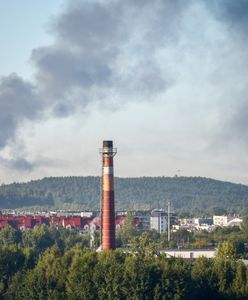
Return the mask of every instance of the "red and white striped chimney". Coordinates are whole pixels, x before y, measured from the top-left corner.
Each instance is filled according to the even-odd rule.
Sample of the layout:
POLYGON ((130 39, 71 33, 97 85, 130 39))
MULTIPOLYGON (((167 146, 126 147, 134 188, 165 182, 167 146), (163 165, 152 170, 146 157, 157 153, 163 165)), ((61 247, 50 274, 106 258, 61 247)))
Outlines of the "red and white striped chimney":
POLYGON ((102 233, 102 250, 115 250, 115 208, 114 185, 113 158, 117 152, 116 148, 113 148, 113 141, 103 141, 103 148, 99 151, 102 155, 102 208, 101 206, 102 212, 102 229, 101 227, 102 233))

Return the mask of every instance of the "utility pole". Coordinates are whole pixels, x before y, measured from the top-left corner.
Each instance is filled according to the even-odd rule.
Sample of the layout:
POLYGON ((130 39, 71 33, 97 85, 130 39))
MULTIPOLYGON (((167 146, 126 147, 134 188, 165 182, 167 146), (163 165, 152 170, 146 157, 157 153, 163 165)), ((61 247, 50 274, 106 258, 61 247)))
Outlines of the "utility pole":
POLYGON ((170 201, 168 201, 168 222, 167 220, 168 228, 168 243, 170 240, 170 201))
POLYGON ((90 248, 93 249, 95 245, 94 243, 95 241, 95 232, 91 227, 90 229, 90 248))

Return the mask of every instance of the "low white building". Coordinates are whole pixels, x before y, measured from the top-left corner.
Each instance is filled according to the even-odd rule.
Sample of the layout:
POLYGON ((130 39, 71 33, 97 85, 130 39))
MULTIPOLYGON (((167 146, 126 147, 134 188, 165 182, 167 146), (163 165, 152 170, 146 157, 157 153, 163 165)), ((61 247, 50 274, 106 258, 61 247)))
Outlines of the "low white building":
POLYGON ((231 222, 232 220, 236 220, 237 222, 237 216, 231 215, 230 215, 214 216, 216 215, 213 216, 213 221, 214 225, 219 226, 230 226, 228 225, 232 223, 231 222))
MULTIPOLYGON (((174 257, 186 259, 194 259, 202 257, 210 258, 214 258, 216 255, 216 250, 165 250, 163 253, 167 254, 168 257, 174 257)), ((160 252, 162 253, 162 251, 160 252)))

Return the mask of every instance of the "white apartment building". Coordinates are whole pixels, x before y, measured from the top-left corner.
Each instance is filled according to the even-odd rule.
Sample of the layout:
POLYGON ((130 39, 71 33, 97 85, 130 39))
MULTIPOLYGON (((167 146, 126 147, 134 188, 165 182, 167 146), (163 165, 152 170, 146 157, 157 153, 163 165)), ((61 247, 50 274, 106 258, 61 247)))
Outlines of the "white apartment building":
POLYGON ((236 218, 236 217, 232 215, 228 215, 216 216, 214 214, 213 219, 213 224, 217 226, 228 226, 228 223, 232 220, 236 218))
POLYGON ((153 211, 151 212, 150 221, 150 229, 154 229, 161 233, 167 232, 167 214, 165 212, 161 211, 153 211))

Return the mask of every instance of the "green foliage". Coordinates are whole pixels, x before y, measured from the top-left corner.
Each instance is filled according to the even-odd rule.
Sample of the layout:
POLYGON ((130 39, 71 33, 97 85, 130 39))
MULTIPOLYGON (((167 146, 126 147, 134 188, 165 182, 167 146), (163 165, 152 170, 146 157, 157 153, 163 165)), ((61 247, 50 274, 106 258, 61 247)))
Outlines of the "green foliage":
POLYGON ((8 282, 11 277, 12 276, 18 271, 22 268, 25 262, 25 257, 22 250, 15 245, 7 245, 3 246, 0 246, 0 295, 4 293, 8 285, 8 282))
POLYGON ((56 227, 43 225, 42 226, 38 226, 31 230, 24 231, 22 235, 22 243, 25 248, 30 248, 35 249, 37 253, 43 252, 46 249, 50 247, 56 243, 62 250, 71 248, 77 244, 83 246, 89 246, 89 236, 81 236, 78 232, 74 231, 67 230, 62 227, 58 229, 56 227))
POLYGON ((236 258, 246 258, 248 254, 247 251, 247 247, 245 247, 245 239, 242 230, 238 227, 229 227, 225 228, 217 227, 215 230, 210 232, 206 231, 191 233, 185 230, 180 230, 171 233, 171 240, 168 245, 167 238, 167 234, 160 235, 159 239, 162 246, 162 248, 184 248, 188 249, 190 248, 194 249, 201 248, 210 249, 214 249, 224 242, 226 242, 231 245, 234 249, 236 258))
POLYGON ((188 247, 188 249, 190 244, 193 240, 193 234, 188 231, 185 229, 180 229, 177 231, 172 233, 171 235, 171 239, 174 243, 174 245, 175 245, 183 247, 188 247))
POLYGON ((196 298, 198 296, 196 295, 201 295, 201 300, 215 299, 218 294, 217 289, 217 277, 213 271, 213 261, 208 259, 204 257, 200 257, 202 258, 197 259, 193 267, 192 272, 192 276, 194 283, 194 294, 196 298))
POLYGON ((248 279, 247 274, 248 276, 248 270, 242 262, 239 262, 237 266, 234 279, 232 283, 232 288, 233 294, 237 297, 239 297, 245 299, 245 298, 248 294, 248 287, 247 282, 248 284, 248 279))
POLYGON ((17 278, 13 278, 6 296, 9 297, 14 297, 14 299, 65 299, 65 276, 67 272, 62 263, 61 254, 60 250, 57 246, 53 246, 45 251, 38 261, 37 265, 35 266, 33 270, 28 271, 22 277, 18 273, 19 280, 17 283, 17 278))
MULTIPOLYGON (((236 228, 218 230, 209 236, 205 233, 200 237, 206 239, 218 238, 220 242, 216 259, 200 258, 192 262, 181 259, 169 258, 159 252, 159 248, 167 235, 159 235, 152 230, 138 235, 134 232, 132 242, 133 248, 122 251, 105 251, 98 253, 89 249, 88 239, 75 231, 71 231, 60 228, 42 226, 33 230, 15 233, 9 228, 1 232, 3 241, 0 247, 0 299, 40 299, 45 300, 76 299, 123 299, 192 300, 223 299, 227 300, 240 299, 248 299, 248 267, 238 260, 237 242, 243 235, 243 231, 236 228), (223 243, 222 234, 227 239, 223 243)), ((187 233, 182 231, 179 235, 179 240, 188 239, 187 233)), ((129 229, 132 222, 130 217, 129 229)), ((194 237, 189 237, 194 242, 194 237)))
POLYGON ((97 291, 97 298, 102 299, 116 300, 120 299, 124 299, 124 295, 122 289, 123 271, 124 255, 118 251, 114 252, 113 250, 108 252, 103 252, 98 254, 98 262, 95 268, 94 277, 95 287, 97 291))
POLYGON ((225 241, 218 246, 217 254, 217 258, 220 259, 226 259, 233 260, 235 259, 237 255, 236 248, 234 244, 228 241, 225 241))
POLYGON ((136 252, 134 253, 139 253, 139 255, 143 256, 144 259, 148 257, 154 257, 154 255, 159 255, 159 248, 160 244, 154 242, 150 237, 149 233, 148 232, 144 232, 139 236, 137 237, 132 240, 132 251, 136 252))
POLYGON ((143 255, 135 255, 133 256, 127 256, 125 260, 123 271, 123 287, 125 298, 123 299, 154 299, 155 289, 158 295, 158 291, 157 284, 160 283, 162 270, 155 264, 153 260, 145 260, 143 255))
MULTIPOLYGON (((63 228, 57 229, 53 227, 42 226, 22 232, 8 227, 0 230, 0 296, 5 295, 6 299, 36 299, 37 292, 42 299, 48 297, 52 299, 60 299, 65 290, 65 285, 63 282, 62 293, 60 288, 61 280, 55 278, 58 274, 63 275, 61 264, 58 257, 66 250, 76 246, 84 247, 89 245, 89 238, 81 235, 77 232, 70 231, 63 228), (45 285, 44 276, 48 277, 49 285, 52 280, 53 282, 50 287, 45 285), (43 296, 44 287, 47 290, 43 296), (53 288, 56 282, 56 289, 53 288), (51 279, 54 274, 55 279, 51 279), (44 253, 44 257, 40 256, 44 253), (58 270, 59 274, 55 272, 58 270), (18 290, 16 288, 18 284, 18 290)), ((67 264, 66 255, 63 259, 63 264, 67 264)))
MULTIPOLYGON (((206 178, 196 177, 143 177, 139 178, 115 178, 116 192, 116 205, 118 209, 148 209, 153 207, 164 208, 164 199, 168 199, 172 202, 174 207, 181 215, 200 214, 203 212, 210 214, 222 214, 227 212, 248 212, 248 187, 244 185, 229 183, 206 178)), ((47 206, 96 210, 99 209, 100 189, 100 177, 51 177, 25 183, 16 183, 8 185, 2 185, 0 188, 0 207, 5 208, 14 208, 26 206, 47 206)))
POLYGON ((14 229, 10 226, 7 226, 0 230, 0 245, 11 245, 18 244, 21 240, 21 232, 14 229))
POLYGON ((242 235, 243 237, 245 242, 248 243, 248 217, 246 216, 243 220, 243 222, 241 224, 241 229, 242 235))
POLYGON ((66 283, 66 288, 69 299, 95 299, 96 295, 95 290, 93 278, 94 274, 94 269, 97 263, 97 258, 96 253, 89 251, 79 251, 74 257, 73 255, 68 274, 68 279, 66 283))
POLYGON ((230 259, 223 258, 221 257, 217 257, 214 262, 213 267, 213 271, 217 279, 217 283, 216 285, 219 292, 224 295, 228 295, 231 291, 231 286, 234 279, 236 267, 236 262, 230 259))
MULTIPOLYGON (((130 252, 110 251, 98 253, 91 250, 76 246, 64 252, 56 245, 48 248, 39 256, 34 266, 30 268, 26 267, 23 252, 14 245, 2 246, 0 255, 1 261, 1 267, 0 299, 51 299, 86 299, 131 299, 183 300, 214 299, 248 299, 247 279, 248 269, 242 262, 237 262, 231 259, 224 259, 218 256, 214 261, 206 258, 199 258, 193 263, 180 259, 168 258, 164 255, 153 254, 149 252, 130 252)), ((141 246, 145 249, 150 246, 147 242, 147 236, 141 236, 141 246)))
POLYGON ((116 238, 117 243, 117 247, 124 247, 128 244, 130 244, 131 240, 139 234, 135 224, 134 214, 133 213, 129 211, 126 217, 124 226, 121 228, 117 229, 116 238))
POLYGON ((158 299, 168 300, 171 299, 177 300, 182 299, 195 299, 191 297, 193 293, 192 280, 190 273, 190 264, 181 259, 174 259, 172 258, 168 259, 162 256, 159 262, 159 265, 162 271, 161 278, 160 291, 158 299))

